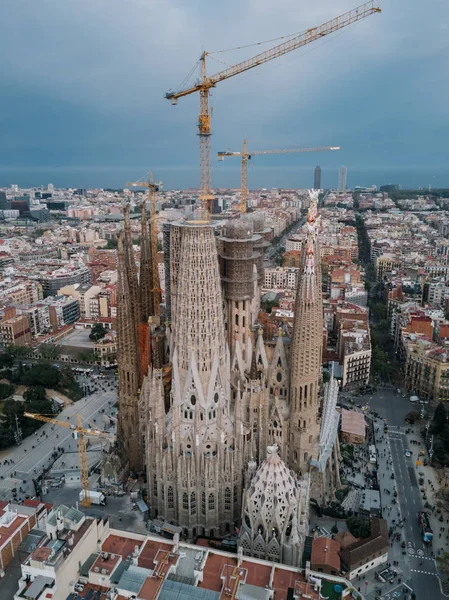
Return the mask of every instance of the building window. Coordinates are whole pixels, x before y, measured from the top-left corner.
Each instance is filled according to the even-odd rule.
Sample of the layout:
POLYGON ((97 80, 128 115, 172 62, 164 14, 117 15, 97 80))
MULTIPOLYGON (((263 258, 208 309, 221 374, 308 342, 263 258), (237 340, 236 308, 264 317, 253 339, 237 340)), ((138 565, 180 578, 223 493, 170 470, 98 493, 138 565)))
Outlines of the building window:
POLYGON ((227 511, 231 510, 231 492, 230 488, 226 488, 225 491, 225 510, 227 511))
POLYGON ((174 508, 174 495, 172 486, 169 486, 167 489, 167 507, 170 508, 174 508))
POLYGON ((196 497, 195 492, 192 492, 190 498, 190 514, 192 515, 196 514, 196 497))
POLYGON ((187 492, 184 492, 183 495, 183 508, 184 510, 188 510, 189 506, 188 500, 188 496, 187 492))
POLYGON ((208 503, 208 509, 210 510, 214 510, 215 508, 215 498, 213 493, 211 493, 209 494, 208 503))
POLYGON ((203 490, 201 498, 202 511, 202 514, 205 515, 206 513, 206 494, 203 490))

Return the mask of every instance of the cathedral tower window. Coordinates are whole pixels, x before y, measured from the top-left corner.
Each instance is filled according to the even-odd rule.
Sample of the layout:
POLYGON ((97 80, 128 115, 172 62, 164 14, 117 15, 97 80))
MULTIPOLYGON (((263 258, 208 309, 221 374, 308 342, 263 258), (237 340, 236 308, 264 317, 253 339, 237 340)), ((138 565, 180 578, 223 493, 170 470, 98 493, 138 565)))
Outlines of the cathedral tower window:
POLYGON ((210 510, 214 510, 215 508, 215 497, 213 493, 211 493, 209 494, 208 503, 208 509, 210 510))
POLYGON ((194 515, 195 513, 196 515, 196 496, 195 492, 192 492, 190 498, 190 514, 194 515))
POLYGON ((173 487, 171 486, 170 485, 167 489, 167 507, 170 508, 174 508, 174 498, 173 487))
POLYGON ((183 494, 183 508, 184 510, 188 510, 189 506, 188 499, 188 495, 185 491, 183 494))
POLYGON ((202 511, 202 514, 205 515, 206 513, 206 494, 203 490, 201 498, 202 511))
POLYGON ((224 507, 226 511, 232 510, 231 509, 231 492, 230 488, 226 488, 225 491, 225 505, 224 507))

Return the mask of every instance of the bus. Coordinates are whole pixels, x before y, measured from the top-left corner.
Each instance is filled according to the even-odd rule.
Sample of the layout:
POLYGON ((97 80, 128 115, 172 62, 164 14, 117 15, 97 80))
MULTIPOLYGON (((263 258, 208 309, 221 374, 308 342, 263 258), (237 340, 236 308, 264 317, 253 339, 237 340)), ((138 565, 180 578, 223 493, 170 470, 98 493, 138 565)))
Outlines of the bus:
POLYGON ((376 453, 376 449, 375 445, 370 445, 369 448, 369 453, 370 463, 375 464, 376 464, 377 460, 376 453))
POLYGON ((421 532, 423 536, 423 541, 427 544, 431 544, 433 537, 433 532, 431 527, 428 513, 425 511, 420 511, 418 514, 418 520, 421 532))

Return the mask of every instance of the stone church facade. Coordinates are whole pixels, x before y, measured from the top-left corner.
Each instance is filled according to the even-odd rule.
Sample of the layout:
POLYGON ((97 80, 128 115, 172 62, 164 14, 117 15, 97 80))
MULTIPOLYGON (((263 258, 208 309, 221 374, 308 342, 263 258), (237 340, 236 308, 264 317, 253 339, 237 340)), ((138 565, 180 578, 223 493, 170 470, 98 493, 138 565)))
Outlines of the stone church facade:
MULTIPOLYGON (((263 213, 249 214, 222 227, 217 239, 214 223, 186 221, 169 224, 169 290, 167 300, 171 323, 166 325, 164 355, 155 354, 142 381, 138 402, 141 435, 135 422, 135 434, 140 440, 148 480, 148 502, 152 516, 180 523, 187 539, 202 535, 216 536, 234 532, 241 519, 246 539, 243 550, 249 553, 255 551, 255 540, 263 527, 265 548, 262 552, 259 539, 257 547, 260 556, 277 546, 277 559, 297 565, 301 555, 310 494, 321 502, 328 500, 338 485, 338 454, 335 448, 337 418, 335 385, 325 393, 322 383, 321 368, 323 319, 317 226, 317 197, 313 195, 307 223, 307 236, 297 288, 295 321, 291 341, 280 328, 274 345, 264 344, 262 328, 258 324, 260 284, 263 280, 263 253, 266 246, 263 213), (268 471, 291 472, 289 492, 296 495, 287 519, 295 519, 295 526, 267 514, 265 522, 255 525, 248 516, 254 506, 255 476, 268 461, 268 471), (279 536, 276 543, 267 537, 273 517, 279 536), (164 367, 167 363, 171 365, 169 388, 164 367)), ((267 483, 265 494, 277 503, 275 496, 286 491, 267 483)), ((267 478, 259 473, 257 491, 267 478)))

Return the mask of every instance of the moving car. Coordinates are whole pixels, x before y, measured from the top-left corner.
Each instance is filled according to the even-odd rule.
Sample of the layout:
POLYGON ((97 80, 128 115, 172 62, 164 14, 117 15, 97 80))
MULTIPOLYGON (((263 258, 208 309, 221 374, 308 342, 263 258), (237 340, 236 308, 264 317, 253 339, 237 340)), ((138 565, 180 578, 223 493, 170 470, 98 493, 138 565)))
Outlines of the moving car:
POLYGON ((411 457, 412 453, 409 449, 405 449, 405 456, 407 457, 411 457))

